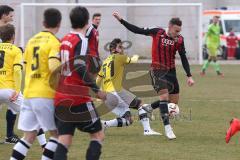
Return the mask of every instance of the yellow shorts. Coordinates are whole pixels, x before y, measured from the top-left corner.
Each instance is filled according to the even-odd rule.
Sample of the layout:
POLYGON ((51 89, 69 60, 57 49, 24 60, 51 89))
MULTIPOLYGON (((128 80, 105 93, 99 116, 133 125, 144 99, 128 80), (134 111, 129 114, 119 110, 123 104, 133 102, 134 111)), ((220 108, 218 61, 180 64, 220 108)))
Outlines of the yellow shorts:
POLYGON ((216 47, 210 46, 206 47, 208 48, 208 52, 209 56, 211 56, 216 57, 218 52, 218 48, 216 47))

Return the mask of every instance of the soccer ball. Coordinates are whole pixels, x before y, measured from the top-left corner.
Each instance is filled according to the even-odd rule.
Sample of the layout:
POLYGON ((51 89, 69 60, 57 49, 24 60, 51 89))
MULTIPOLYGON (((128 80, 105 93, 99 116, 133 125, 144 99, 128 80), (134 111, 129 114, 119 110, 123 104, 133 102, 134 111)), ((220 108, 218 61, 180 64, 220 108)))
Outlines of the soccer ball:
POLYGON ((168 106, 169 114, 171 117, 175 117, 179 115, 180 113, 179 106, 178 105, 173 103, 169 103, 168 106))

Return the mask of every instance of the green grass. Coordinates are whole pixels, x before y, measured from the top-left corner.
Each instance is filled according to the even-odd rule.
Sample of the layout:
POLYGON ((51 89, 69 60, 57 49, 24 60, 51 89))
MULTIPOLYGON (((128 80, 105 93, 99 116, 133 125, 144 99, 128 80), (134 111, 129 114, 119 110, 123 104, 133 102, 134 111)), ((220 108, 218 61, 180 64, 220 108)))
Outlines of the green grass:
MULTIPOLYGON (((182 116, 176 120, 172 120, 172 125, 174 129, 177 139, 172 141, 167 140, 164 136, 146 137, 142 135, 143 131, 140 123, 136 120, 134 124, 128 128, 111 128, 107 130, 101 157, 102 160, 140 160, 138 159, 154 160, 236 160, 240 159, 239 148, 239 135, 235 135, 229 144, 224 143, 225 133, 229 125, 229 121, 232 117, 236 117, 240 118, 240 79, 239 66, 226 65, 222 67, 225 77, 223 78, 217 77, 212 68, 210 68, 205 77, 199 77, 200 66, 193 66, 192 70, 196 83, 194 87, 189 88, 186 83, 186 77, 181 67, 178 67, 178 76, 181 88, 181 93, 179 106, 182 116)), ((76 132, 73 144, 69 152, 69 160, 73 160, 84 159, 89 137, 84 133, 76 132)), ((29 152, 27 160, 40 159, 41 154, 41 150, 39 146, 36 142, 29 152)), ((0 160, 5 160, 9 159, 13 145, 0 145, 0 160)), ((4 138, 5 132, 5 113, 6 107, 0 113, 0 123, 2 127, 0 132, 1 138, 4 138)), ((163 133, 163 129, 162 122, 158 119, 151 122, 152 128, 163 133)), ((149 102, 158 99, 154 94, 152 98, 144 98, 145 102, 149 102)), ((104 115, 104 119, 113 118, 112 114, 104 115)), ((158 110, 153 113, 158 117, 158 110)), ((17 131, 18 136, 23 134, 19 131, 17 131)))

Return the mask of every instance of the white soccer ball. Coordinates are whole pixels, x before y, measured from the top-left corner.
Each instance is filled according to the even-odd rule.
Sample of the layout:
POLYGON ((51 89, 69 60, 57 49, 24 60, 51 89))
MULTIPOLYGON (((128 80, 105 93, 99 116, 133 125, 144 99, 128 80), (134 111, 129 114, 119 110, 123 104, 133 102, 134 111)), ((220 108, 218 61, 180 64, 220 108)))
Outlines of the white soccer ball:
POLYGON ((178 105, 173 103, 168 103, 168 106, 169 114, 171 117, 175 117, 179 115, 180 114, 180 110, 178 105))

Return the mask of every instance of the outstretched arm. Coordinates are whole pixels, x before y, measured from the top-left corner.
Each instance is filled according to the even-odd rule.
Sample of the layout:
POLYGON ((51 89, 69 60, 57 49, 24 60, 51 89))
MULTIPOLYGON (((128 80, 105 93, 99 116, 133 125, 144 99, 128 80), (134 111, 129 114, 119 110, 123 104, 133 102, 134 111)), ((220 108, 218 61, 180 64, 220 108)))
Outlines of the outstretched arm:
POLYGON ((132 24, 129 23, 123 19, 122 18, 118 12, 114 12, 113 15, 119 22, 120 20, 120 23, 124 25, 127 29, 134 33, 138 34, 149 35, 157 34, 157 33, 159 30, 159 28, 150 28, 152 29, 146 28, 141 28, 132 24))

